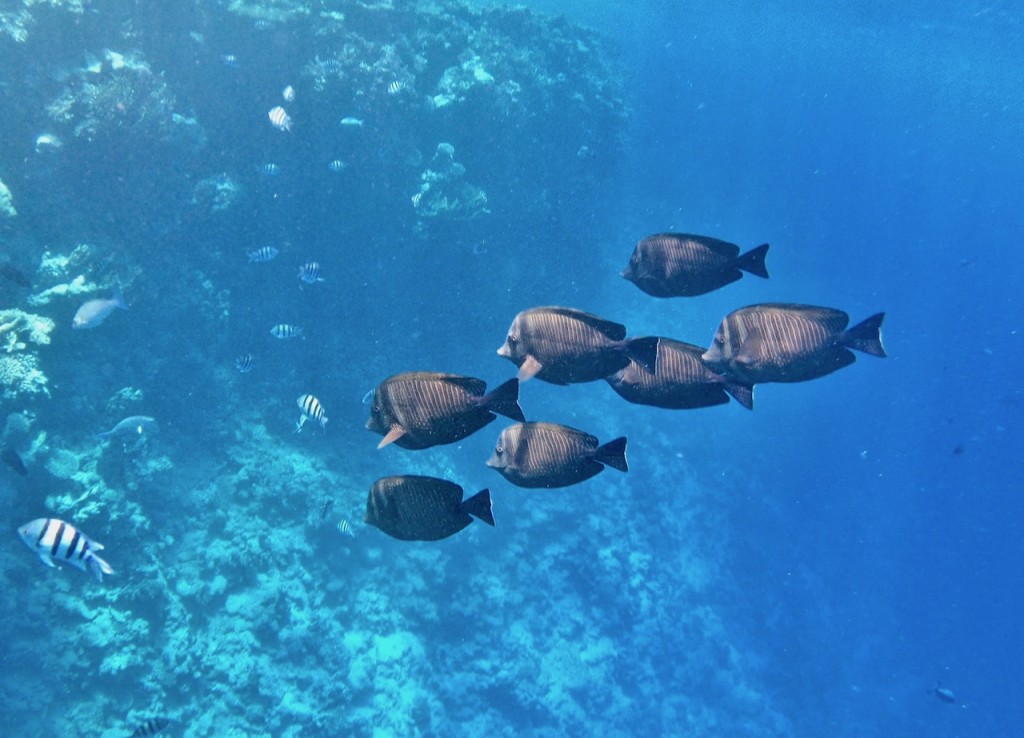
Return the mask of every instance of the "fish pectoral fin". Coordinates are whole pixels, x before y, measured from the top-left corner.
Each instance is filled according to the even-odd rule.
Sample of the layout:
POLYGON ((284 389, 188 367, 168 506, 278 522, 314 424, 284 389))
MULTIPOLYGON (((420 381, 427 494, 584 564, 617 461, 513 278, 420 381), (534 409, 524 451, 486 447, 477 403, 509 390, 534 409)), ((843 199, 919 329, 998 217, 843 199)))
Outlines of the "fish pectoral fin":
POLYGON ((536 376, 542 370, 543 366, 534 356, 528 355, 519 369, 517 377, 520 382, 524 382, 536 376))
POLYGON ((54 568, 58 568, 50 556, 44 553, 39 553, 38 555, 41 561, 49 567, 54 568))
POLYGON ((378 449, 382 448, 398 440, 406 434, 406 430, 398 425, 391 426, 391 428, 378 445, 378 449))

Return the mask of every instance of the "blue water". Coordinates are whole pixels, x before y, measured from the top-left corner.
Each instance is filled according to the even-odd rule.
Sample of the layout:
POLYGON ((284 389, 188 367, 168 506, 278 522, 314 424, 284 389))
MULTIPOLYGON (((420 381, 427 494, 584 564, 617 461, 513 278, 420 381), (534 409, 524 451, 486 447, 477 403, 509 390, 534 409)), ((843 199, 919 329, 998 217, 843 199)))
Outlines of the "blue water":
POLYGON ((0 734, 14 737, 64 733, 127 737, 146 717, 169 716, 172 736, 697 736, 1014 736, 1022 723, 1021 426, 1024 401, 1019 249, 1023 237, 1024 17, 1011 3, 844 4, 818 11, 760 4, 535 1, 536 15, 410 2, 395 11, 339 1, 340 25, 314 15, 265 21, 212 4, 148 11, 95 2, 85 12, 32 6, 31 19, 0 14, 0 89, 5 103, 0 172, 18 215, 0 218, 0 255, 32 280, 28 289, 3 280, 0 307, 54 320, 48 339, 0 354, 5 442, 25 458, 28 477, 0 467, 0 513, 10 534, 0 546, 0 734), (515 368, 494 354, 516 312, 535 305, 568 304, 624 323, 634 335, 660 334, 707 346, 722 315, 743 305, 781 300, 845 309, 855 322, 883 310, 886 360, 860 355, 854 365, 812 383, 758 385, 753 413, 737 405, 673 412, 627 404, 602 383, 558 387, 531 380, 520 391, 526 415, 629 440, 630 472, 607 471, 577 487, 545 491, 514 488, 484 465, 505 418, 456 444, 422 451, 375 450, 361 398, 388 374, 421 368, 505 381, 515 368), (769 241, 768 281, 749 276, 708 296, 655 300, 618 277, 639 237, 672 230, 712 235, 748 247, 769 241), (379 475, 425 473, 493 492, 496 528, 477 523, 442 543, 401 543, 362 523, 367 488, 379 475), (87 572, 46 569, 17 538, 16 527, 43 515, 68 519, 101 543, 116 574, 97 584, 87 572), (120 285, 131 307, 90 332, 70 329, 77 306, 120 285), (433 215, 435 189, 412 203, 443 142, 466 173, 441 182, 452 210, 433 215), (92 437, 132 414, 156 417, 160 430, 137 445, 92 437), (437 109, 429 103, 448 68, 468 70, 466 99, 437 109), (295 435, 296 396, 318 395, 331 421, 295 435), (308 64, 334 57, 350 32, 365 39, 319 89, 308 64), (10 362, 34 355, 49 394, 19 385, 10 362), (138 70, 82 71, 88 53, 102 60, 104 48, 122 52, 138 70), (41 301, 33 296, 82 274, 93 289, 41 301), (303 326, 306 338, 279 342, 269 332, 279 322, 303 326), (268 244, 282 251, 273 263, 248 264, 244 253, 268 244), (325 282, 303 286, 297 267, 317 259, 325 282), (266 111, 287 106, 294 131, 274 130, 266 111), (35 151, 44 131, 61 137, 60 149, 35 151), (253 371, 237 373, 235 357, 253 353, 253 371), (957 695, 948 705, 930 691, 939 683, 957 695), (49 263, 86 245, 63 271, 49 263), (486 212, 469 204, 474 191, 486 191, 486 212), (353 539, 334 529, 342 517, 352 522, 353 539))

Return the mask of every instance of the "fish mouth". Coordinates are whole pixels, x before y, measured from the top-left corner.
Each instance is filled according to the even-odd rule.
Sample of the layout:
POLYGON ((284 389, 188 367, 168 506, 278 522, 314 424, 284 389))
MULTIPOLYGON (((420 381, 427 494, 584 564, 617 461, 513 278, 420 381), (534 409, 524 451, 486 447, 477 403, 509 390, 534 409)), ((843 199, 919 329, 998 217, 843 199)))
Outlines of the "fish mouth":
POLYGON ((489 468, 498 469, 504 468, 503 467, 500 461, 493 456, 487 460, 486 464, 489 468))
POLYGON ((510 358, 511 354, 507 343, 505 343, 496 351, 497 355, 507 358, 510 358))

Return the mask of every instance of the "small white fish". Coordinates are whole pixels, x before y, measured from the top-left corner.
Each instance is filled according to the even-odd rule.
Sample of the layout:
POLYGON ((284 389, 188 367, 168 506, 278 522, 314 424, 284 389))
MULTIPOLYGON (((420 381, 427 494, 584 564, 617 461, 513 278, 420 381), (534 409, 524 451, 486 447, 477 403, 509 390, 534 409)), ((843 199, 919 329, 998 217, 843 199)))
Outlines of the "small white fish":
POLYGON ((80 306, 74 317, 72 327, 76 329, 88 329, 98 327, 116 309, 129 309, 120 294, 119 290, 115 290, 110 299, 96 299, 87 301, 80 306))
POLYGON ((122 436, 141 436, 147 434, 151 434, 157 432, 157 423, 154 418, 146 416, 130 416, 120 421, 110 430, 96 434, 96 438, 103 439, 122 436))
POLYGON ((249 353, 240 356, 236 358, 235 365, 236 369, 241 373, 247 373, 252 370, 255 364, 255 358, 253 354, 249 353))
POLYGON ((341 126, 352 127, 361 127, 364 125, 364 121, 359 118, 349 116, 341 119, 340 124, 341 126))
POLYGON ((307 284, 314 284, 325 280, 319 276, 320 266, 318 262, 314 261, 310 261, 299 267, 298 277, 301 281, 307 284))
POLYGON ((55 560, 68 563, 84 571, 88 565, 98 580, 102 582, 103 574, 113 574, 113 570, 107 562, 97 556, 95 552, 104 549, 103 545, 91 540, 72 525, 61 520, 50 518, 38 518, 19 528, 19 534, 24 543, 39 556, 40 560, 48 566, 56 568, 55 560))
POLYGON ((268 245, 246 253, 250 263, 263 263, 270 262, 278 256, 279 252, 277 248, 268 245))
POLYGON ((273 177, 278 175, 281 171, 280 167, 276 163, 268 162, 260 167, 259 170, 263 175, 273 177))
POLYGON ((296 94, 294 89, 290 84, 283 89, 282 93, 282 97, 285 101, 290 103, 295 100, 296 94))
POLYGON ((344 162, 338 159, 334 159, 328 163, 328 168, 330 172, 336 173, 340 173, 345 167, 344 162))
POLYGON ((397 80, 393 80, 388 86, 387 91, 389 95, 395 95, 401 92, 405 88, 402 82, 397 80))
POLYGON ((301 327, 289 324, 278 324, 273 327, 270 332, 274 336, 279 339, 289 339, 299 337, 303 335, 303 330, 301 327))
POLYGON ((35 152, 41 153, 58 149, 63 146, 63 141, 56 135, 49 133, 43 133, 36 138, 35 145, 35 152))
POLYGON ((341 534, 355 539, 355 535, 350 523, 347 519, 342 519, 337 523, 337 528, 341 534))
POLYGON ((238 60, 236 55, 230 53, 221 55, 221 60, 224 65, 230 68, 238 68, 238 60))
POLYGON ((267 113, 270 121, 275 128, 282 131, 290 132, 292 128, 292 120, 283 107, 276 106, 267 113))
POLYGON ((296 424, 295 433, 300 432, 306 421, 311 420, 318 422, 322 429, 325 429, 328 419, 320 402, 316 397, 310 394, 304 394, 297 399, 297 403, 301 411, 300 417, 296 424))

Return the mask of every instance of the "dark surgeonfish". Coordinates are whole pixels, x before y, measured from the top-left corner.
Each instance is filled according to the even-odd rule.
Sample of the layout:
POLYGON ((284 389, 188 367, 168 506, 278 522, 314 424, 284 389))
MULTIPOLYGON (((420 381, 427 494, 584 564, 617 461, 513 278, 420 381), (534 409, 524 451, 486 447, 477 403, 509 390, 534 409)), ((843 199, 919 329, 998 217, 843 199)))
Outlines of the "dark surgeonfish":
POLYGON ((498 413, 519 421, 526 419, 518 403, 518 379, 509 380, 485 395, 486 383, 476 378, 432 372, 408 372, 391 376, 381 382, 373 394, 366 428, 385 437, 377 448, 393 443, 407 449, 420 449, 457 442, 493 421, 498 413))
POLYGON ((171 725, 173 721, 171 719, 162 717, 153 717, 140 724, 131 734, 129 738, 141 738, 158 735, 163 730, 171 725))
POLYGON ((586 480, 601 472, 606 464, 622 472, 628 471, 626 456, 626 437, 621 437, 600 446, 596 437, 571 427, 550 423, 531 422, 512 425, 502 431, 492 455, 487 464, 517 486, 529 488, 548 488, 569 486, 586 480))
POLYGON ((929 690, 929 693, 933 694, 941 701, 948 704, 955 704, 957 700, 954 692, 950 688, 942 687, 941 683, 937 683, 936 687, 929 690))
POLYGON ((445 480, 423 476, 404 475, 384 477, 373 483, 368 495, 365 522, 398 539, 428 541, 441 540, 461 531, 477 518, 494 527, 495 522, 492 514, 490 492, 485 488, 465 501, 463 487, 445 480))
POLYGON ((31 281, 24 273, 10 262, 5 262, 0 265, 0 276, 14 284, 26 288, 31 286, 31 281))
POLYGON ((19 475, 24 477, 28 475, 28 470, 23 460, 20 455, 10 444, 4 446, 2 452, 0 452, 0 459, 19 475))
POLYGON ((622 325, 579 310, 563 307, 537 307, 520 312, 515 318, 508 332, 506 340, 497 353, 513 362, 520 368, 518 377, 522 382, 534 377, 556 384, 580 383, 601 379, 625 367, 631 359, 653 374, 657 359, 657 338, 626 339, 626 328, 622 325))
POLYGON ((763 244, 741 255, 739 246, 710 237, 688 234, 662 233, 646 237, 637 243, 629 263, 621 275, 646 293, 656 297, 694 296, 707 293, 740 279, 744 271, 763 278, 769 278, 764 261, 769 245, 763 244))
POLYGON ((689 409, 714 406, 727 403, 730 395, 747 409, 753 409, 753 388, 709 369, 701 360, 705 348, 666 338, 659 338, 657 368, 653 375, 633 362, 605 379, 620 396, 632 403, 671 409, 689 409))
POLYGON ((881 341, 880 329, 885 313, 879 313, 848 329, 849 317, 844 311, 828 308, 794 304, 770 303, 746 307, 728 314, 720 324, 711 347, 701 357, 708 367, 749 385, 767 382, 797 382, 822 377, 854 362, 856 358, 850 348, 879 357, 886 357, 881 341))

